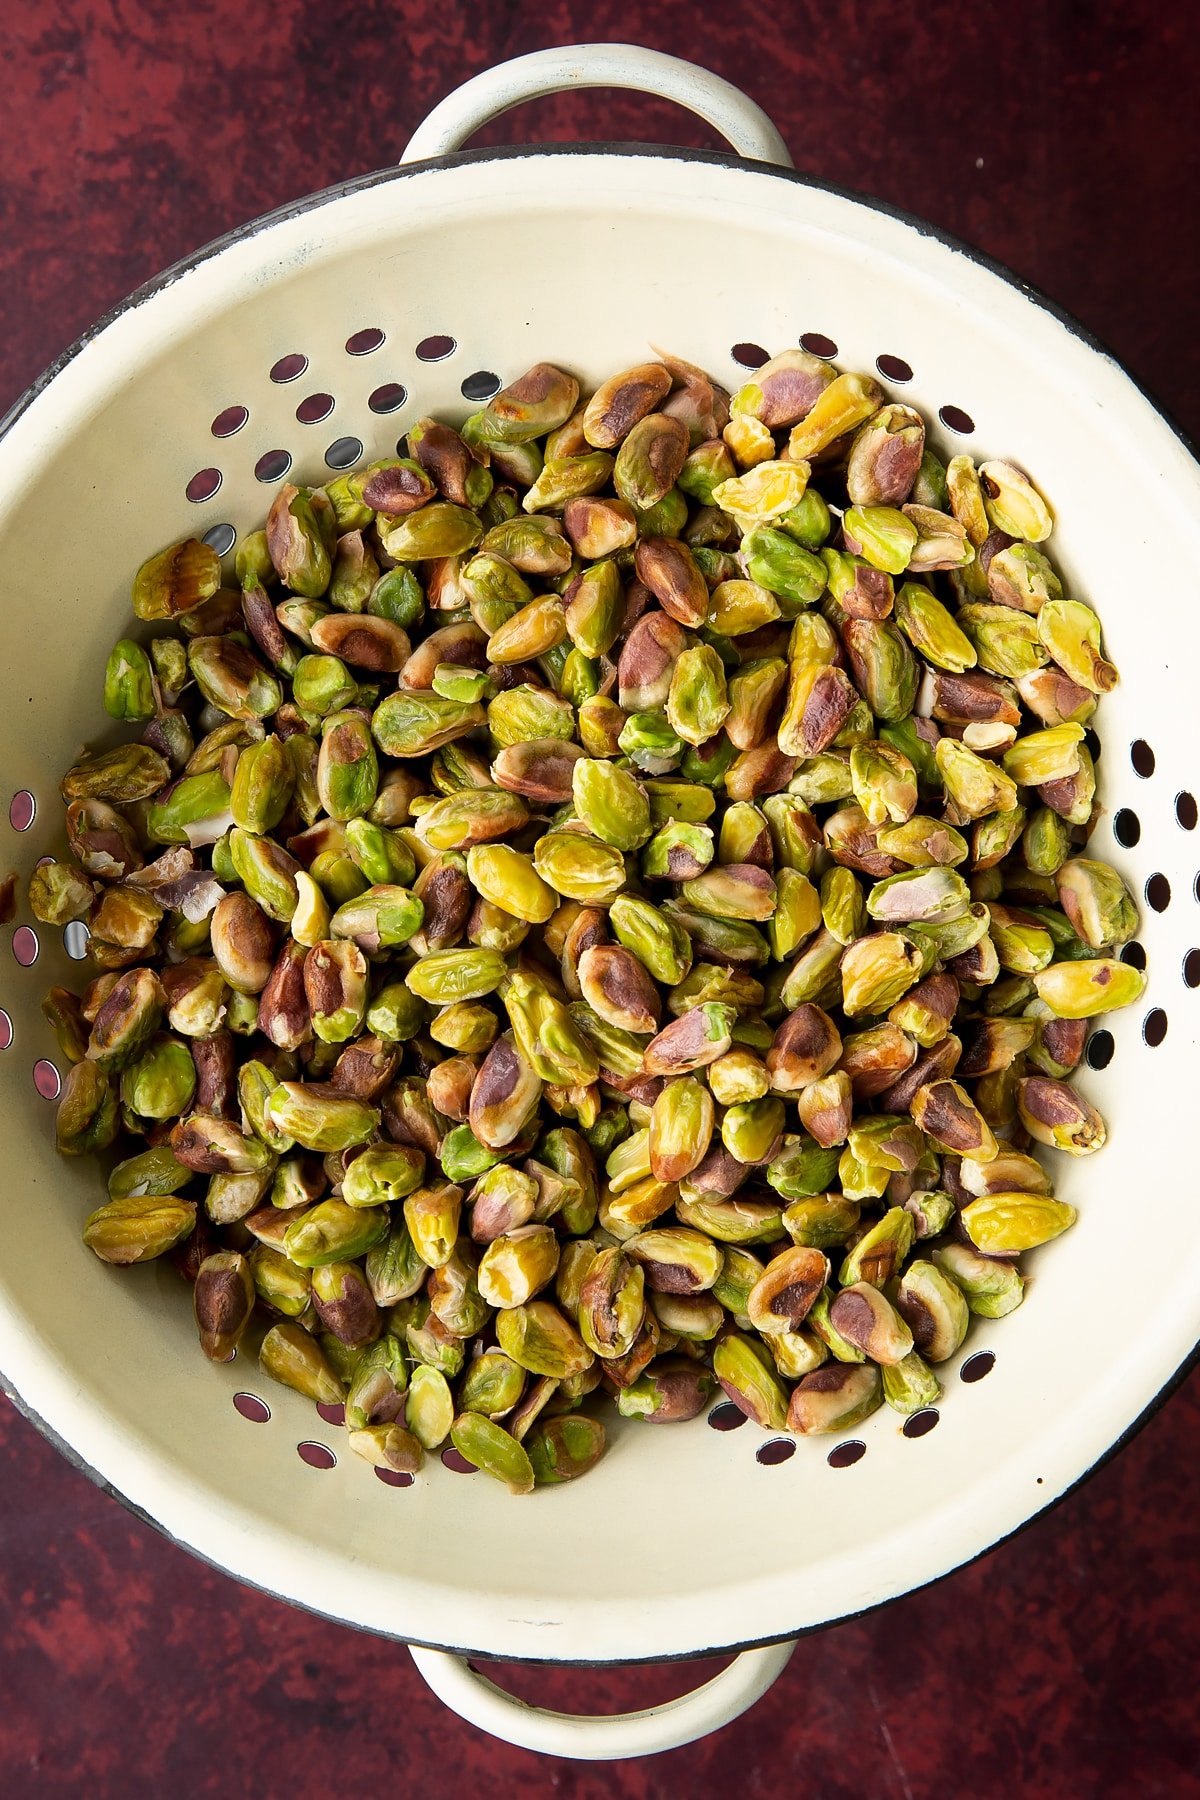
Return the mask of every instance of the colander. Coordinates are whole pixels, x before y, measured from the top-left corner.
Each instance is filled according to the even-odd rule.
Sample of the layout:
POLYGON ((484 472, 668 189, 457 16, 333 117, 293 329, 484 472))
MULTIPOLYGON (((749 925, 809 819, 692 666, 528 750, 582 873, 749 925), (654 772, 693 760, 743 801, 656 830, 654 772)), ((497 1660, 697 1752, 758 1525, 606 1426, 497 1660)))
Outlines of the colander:
POLYGON ((79 1224, 96 1199, 96 1171, 55 1156, 51 1104, 61 1076, 37 1004, 48 984, 79 980, 82 945, 19 915, 0 946, 0 1085, 6 1177, 0 1197, 0 1362, 14 1399, 65 1451, 173 1538, 233 1575, 320 1613, 410 1643, 425 1678, 461 1713, 511 1741, 576 1756, 627 1755, 688 1741, 738 1713, 780 1672, 796 1634, 875 1605, 953 1570, 1051 1505, 1127 1433, 1190 1357, 1200 1324, 1200 1258, 1190 1251, 1185 1131, 1194 1120, 1200 945, 1195 734, 1200 615, 1181 593, 1180 572, 1200 566, 1200 481, 1189 451, 1111 357, 1035 293, 926 225, 793 173, 779 135, 751 102, 705 71, 637 48, 609 45, 537 53, 466 84, 425 121, 403 164, 297 203, 212 245, 142 289, 66 354, 17 405, 0 438, 5 867, 27 871, 60 844, 59 776, 82 744, 102 736, 98 678, 111 643, 128 628, 130 576, 149 550, 192 532, 223 548, 260 522, 285 472, 306 483, 392 447, 421 413, 464 417, 501 382, 546 357, 594 381, 664 345, 736 386, 763 353, 802 340, 854 369, 881 369, 893 392, 941 423, 941 451, 1011 456, 1033 472, 1058 512, 1053 547, 1069 591, 1096 605, 1123 682, 1102 704, 1098 855, 1116 863, 1143 904, 1146 999, 1093 1034, 1083 1084, 1111 1125, 1103 1154, 1055 1168, 1059 1193, 1080 1209, 1076 1229, 1036 1255, 1024 1307, 1001 1323, 977 1321, 922 1436, 885 1409, 833 1447, 693 1424, 664 1432, 616 1424, 609 1454, 586 1480, 514 1501, 486 1479, 435 1466, 407 1488, 379 1482, 308 1403, 241 1361, 217 1368, 198 1355, 186 1297, 171 1267, 114 1272, 82 1251, 79 1224), (745 157, 609 144, 448 154, 491 115, 541 92, 584 85, 627 85, 676 99, 708 118, 745 157), (462 1656, 601 1663, 686 1657, 752 1645, 712 1683, 666 1709, 610 1720, 561 1720, 501 1695, 462 1656))

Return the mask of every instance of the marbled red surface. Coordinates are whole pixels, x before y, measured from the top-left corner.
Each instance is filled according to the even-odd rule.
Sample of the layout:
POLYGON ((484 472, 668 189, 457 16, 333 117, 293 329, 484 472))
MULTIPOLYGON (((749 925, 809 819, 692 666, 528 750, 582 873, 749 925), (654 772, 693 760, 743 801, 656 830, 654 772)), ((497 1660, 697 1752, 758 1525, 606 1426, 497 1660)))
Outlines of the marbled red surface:
MULTIPOLYGON (((983 247, 1070 307, 1115 350, 1194 435, 1200 435, 1200 343, 1193 315, 1200 254, 1195 226, 1200 154, 1200 8, 1076 0, 973 9, 939 0, 923 3, 664 0, 645 10, 601 0, 531 6, 415 0, 204 0, 67 0, 25 8, 10 2, 2 10, 5 84, 0 117, 0 409, 106 307, 168 262, 270 207, 394 159, 427 109, 460 80, 493 61, 553 42, 635 39, 706 62, 753 94, 777 119, 801 167, 896 202, 983 247)), ((1070 1501, 1011 1543, 933 1589, 802 1643, 786 1676, 753 1713, 707 1743, 617 1771, 546 1761, 494 1745, 444 1712, 397 1647, 322 1623, 237 1586, 173 1548, 92 1487, 0 1401, 0 1789, 7 1797, 88 1795, 90 1800, 391 1793, 552 1793, 575 1797, 776 1793, 791 1783, 816 1799, 1200 1797, 1195 1687, 1200 1640, 1200 1387, 1194 1377, 1130 1447, 1070 1501)), ((712 134, 674 109, 622 94, 524 107, 494 127, 486 142, 604 135, 714 145, 712 134)), ((703 1672, 514 1673, 513 1688, 554 1705, 615 1710, 680 1691, 703 1672)), ((1149 1268, 1137 1304, 1154 1304, 1149 1268)))

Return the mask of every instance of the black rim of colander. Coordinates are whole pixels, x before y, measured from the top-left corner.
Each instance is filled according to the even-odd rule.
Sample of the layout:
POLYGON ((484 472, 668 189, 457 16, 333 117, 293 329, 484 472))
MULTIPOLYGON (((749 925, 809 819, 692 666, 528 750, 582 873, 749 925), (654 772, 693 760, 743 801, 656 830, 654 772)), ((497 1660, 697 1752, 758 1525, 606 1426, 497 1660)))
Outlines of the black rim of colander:
MULTIPOLYGON (((1038 288, 966 241, 888 202, 794 169, 713 151, 640 143, 588 143, 517 146, 467 151, 391 167, 348 180, 280 207, 216 238, 143 284, 86 330, 37 377, 0 420, 2 439, 55 378, 112 324, 226 250, 326 204, 415 174, 479 163, 565 156, 618 156, 727 166, 771 177, 841 199, 902 224, 949 249, 1001 280, 1118 370, 1196 462, 1197 448, 1176 420, 1103 341, 1038 288)), ((1021 1522, 942 1571, 871 1604, 827 1620, 760 1638, 709 1645, 687 1652, 590 1660, 506 1655, 432 1641, 361 1625, 230 1569, 172 1531, 93 1467, 40 1416, 1 1372, 0 1391, 56 1450, 103 1492, 180 1549, 241 1584, 332 1623, 398 1643, 410 1643, 483 1662, 579 1668, 681 1663, 727 1655, 810 1636, 874 1613, 896 1601, 935 1586, 1016 1538, 1067 1500, 1133 1440, 1200 1362, 1200 1341, 1115 1442, 1060 1493, 1040 1502, 1021 1522)))

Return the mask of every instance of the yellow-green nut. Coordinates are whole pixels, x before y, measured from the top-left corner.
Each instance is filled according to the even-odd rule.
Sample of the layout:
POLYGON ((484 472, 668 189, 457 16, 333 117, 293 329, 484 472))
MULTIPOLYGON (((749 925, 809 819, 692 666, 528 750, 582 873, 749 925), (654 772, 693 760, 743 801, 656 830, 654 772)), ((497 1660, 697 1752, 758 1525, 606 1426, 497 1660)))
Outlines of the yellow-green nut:
MULTIPOLYGON (((840 952, 840 969, 843 1007, 848 1016, 886 1012, 923 974, 921 952, 899 932, 885 931, 858 939, 840 952)), ((790 994, 785 990, 785 1004, 790 1002, 790 994)))
POLYGON ((424 956, 407 971, 404 978, 410 990, 420 998, 433 1004, 444 1005, 458 1001, 479 999, 492 992, 499 986, 507 971, 506 959, 497 951, 479 948, 436 951, 424 956))
POLYGON ((143 1119, 162 1120, 178 1116, 190 1107, 196 1086, 196 1068, 188 1045, 166 1035, 159 1035, 122 1070, 120 1080, 121 1100, 128 1111, 143 1119))
POLYGON ((476 1054, 486 1052, 495 1040, 499 1028, 495 1013, 485 1005, 468 1002, 456 1002, 442 1009, 429 1024, 429 1034, 434 1041, 453 1051, 465 1054, 476 1054))
POLYGON ((404 1217, 418 1255, 432 1269, 442 1268, 450 1259, 457 1239, 463 1196, 463 1190, 452 1182, 443 1182, 411 1192, 404 1200, 404 1217))
POLYGON ((1011 463, 993 460, 980 464, 978 472, 987 516, 992 526, 1013 538, 1039 543, 1052 534, 1054 519, 1050 507, 1024 472, 1011 463))
POLYGON ((249 1263, 257 1297, 272 1311, 286 1318, 300 1318, 311 1306, 311 1278, 308 1271, 291 1262, 282 1252, 260 1241, 249 1253, 249 1263))
POLYGON ((489 1305, 502 1308, 524 1305, 554 1278, 559 1259, 559 1244, 554 1232, 547 1225, 532 1223, 519 1226, 493 1239, 487 1246, 480 1261, 478 1273, 479 1293, 489 1305))
POLYGON ((568 1415, 552 1418, 538 1425, 523 1438, 537 1486, 558 1484, 585 1474, 599 1461, 604 1452, 606 1439, 604 1426, 600 1420, 580 1415, 568 1415))
POLYGON ((152 798, 170 778, 170 766, 165 758, 145 744, 129 743, 104 752, 85 753, 73 764, 60 784, 60 793, 67 802, 94 799, 107 800, 117 806, 152 798))
POLYGON ((167 1145, 126 1158, 115 1166, 108 1177, 108 1191, 111 1199, 173 1194, 192 1177, 192 1171, 179 1163, 167 1145))
POLYGON ((907 1416, 937 1403, 942 1393, 941 1383, 917 1350, 913 1350, 898 1363, 882 1366, 881 1375, 884 1399, 896 1411, 907 1416))
MULTIPOLYGON (((223 830, 229 819, 230 789, 219 769, 184 777, 173 783, 153 800, 146 814, 146 832, 152 842, 185 844, 194 840, 209 842, 223 830)), ((106 780, 103 785, 111 787, 111 783, 106 780)))
POLYGON ((1020 786, 1035 786, 1069 777, 1077 773, 1081 762, 1079 747, 1084 737, 1083 727, 1076 723, 1069 722, 1020 736, 1002 756, 1004 770, 1020 786))
POLYGON ((394 562, 409 563, 458 556, 475 547, 483 536, 483 528, 477 514, 470 509, 447 502, 432 502, 417 510, 395 518, 378 517, 377 524, 381 545, 394 562))
POLYGON ((713 1352, 713 1371, 725 1395, 750 1419, 765 1429, 781 1430, 786 1427, 788 1415, 788 1394, 770 1363, 766 1349, 739 1331, 729 1329, 716 1345, 713 1352))
POLYGON ((418 1473, 424 1463, 424 1450, 418 1438, 395 1421, 358 1427, 349 1426, 349 1418, 347 1414, 348 1429, 347 1440, 349 1448, 377 1468, 410 1474, 418 1473))
POLYGON ((783 1101, 773 1095, 728 1106, 721 1121, 721 1138, 725 1147, 736 1160, 747 1165, 757 1165, 769 1162, 779 1147, 785 1120, 785 1111, 783 1101))
POLYGON ((934 1363, 945 1361, 957 1351, 966 1336, 969 1320, 968 1304, 961 1289, 950 1275, 928 1260, 917 1259, 906 1269, 896 1292, 895 1306, 910 1329, 916 1349, 926 1361, 934 1363))
POLYGON ((1057 665, 1073 682, 1095 694, 1108 692, 1118 681, 1117 669, 1101 654, 1101 629, 1099 619, 1092 609, 1080 602, 1061 599, 1050 599, 1043 605, 1036 618, 1036 630, 1041 643, 1057 665))
POLYGON ((538 874, 530 857, 507 844, 473 844, 467 852, 467 869, 472 885, 483 898, 507 912, 530 923, 544 924, 559 906, 559 896, 538 874))
POLYGON ((712 1299, 728 1311, 744 1329, 749 1323, 746 1313, 746 1304, 749 1293, 763 1271, 764 1264, 751 1252, 736 1245, 726 1244, 721 1274, 708 1292, 712 1299))
POLYGON ((562 425, 573 414, 579 395, 579 382, 552 364, 541 362, 496 394, 484 410, 482 421, 487 437, 505 444, 520 444, 541 436, 562 425))
MULTIPOLYGON (((650 1135, 653 1124, 653 1108, 650 1127, 642 1127, 622 1139, 608 1154, 605 1165, 609 1195, 619 1195, 651 1175, 650 1135)), ((672 1177, 659 1177, 668 1181, 672 1177)))
POLYGON ((653 1291, 677 1294, 695 1294, 711 1288, 720 1275, 723 1259, 722 1247, 703 1231, 690 1226, 680 1225, 651 1228, 626 1241, 624 1248, 643 1268, 646 1285, 653 1291))
MULTIPOLYGON (((83 1241, 101 1260, 117 1266, 125 1266, 153 1259, 165 1253, 189 1236, 195 1227, 196 1204, 171 1195, 144 1195, 114 1199, 90 1214, 84 1226, 83 1241)), ((88 1066, 80 1063, 76 1070, 88 1066)))
POLYGON ((417 690, 400 690, 383 698, 372 717, 371 728, 376 744, 386 755, 398 758, 410 758, 434 751, 484 724, 485 714, 482 705, 448 700, 429 691, 417 690))
POLYGON ((299 864, 271 838, 247 832, 235 826, 229 836, 229 852, 235 870, 247 893, 268 916, 282 923, 289 923, 296 909, 299 897, 296 882, 299 864))
POLYGON ((437 1448, 449 1437, 454 1416, 454 1404, 449 1386, 443 1373, 432 1366, 422 1364, 412 1369, 405 1404, 405 1421, 407 1428, 428 1452, 437 1448))
POLYGON ((523 517, 518 513, 493 525, 483 539, 482 554, 492 555, 524 573, 555 577, 567 574, 571 567, 571 543, 558 520, 543 516, 523 517))
POLYGON ((517 972, 509 977, 503 996, 515 1039, 529 1067, 543 1081, 557 1087, 586 1086, 595 1081, 600 1069, 599 1057, 582 1025, 580 1009, 594 1020, 601 1033, 617 1032, 622 1039, 630 1036, 600 1020, 584 1002, 569 1009, 539 983, 517 972))
MULTIPOLYGON (((823 922, 827 932, 843 946, 847 946, 863 934, 866 922, 865 896, 854 871, 841 865, 834 864, 822 874, 819 891, 819 910, 814 919, 810 908, 806 913, 806 922, 810 921, 808 936, 823 922)), ((811 886, 804 877, 797 877, 811 890, 811 886)))
MULTIPOLYGON (((678 1182, 695 1170, 708 1153, 714 1128, 715 1112, 712 1095, 701 1082, 688 1075, 666 1083, 654 1103, 644 1147, 646 1167, 641 1168, 640 1145, 636 1179, 650 1172, 661 1182, 678 1182)), ((609 1163, 610 1184, 617 1193, 630 1183, 624 1179, 624 1166, 630 1162, 630 1156, 620 1157, 625 1145, 612 1154, 621 1165, 619 1182, 613 1171, 613 1157, 609 1163)))
POLYGON ((506 1485, 512 1494, 532 1493, 535 1482, 533 1467, 523 1445, 493 1420, 478 1412, 461 1412, 453 1421, 450 1434, 454 1447, 468 1462, 506 1485))
POLYGON ((633 850, 646 841, 651 833, 650 809, 644 789, 627 771, 611 761, 583 758, 574 764, 572 772, 572 791, 576 815, 597 839, 621 851, 633 850))
POLYGON ((835 1192, 795 1200, 783 1211, 782 1222, 788 1235, 796 1245, 813 1249, 825 1250, 843 1245, 858 1225, 860 1210, 858 1204, 835 1192))
POLYGON ((613 459, 609 454, 599 451, 580 455, 548 457, 522 500, 522 508, 530 514, 561 513, 572 499, 595 494, 605 487, 613 473, 613 459))
POLYGON ((609 1187, 598 1209, 598 1220, 602 1228, 624 1244, 653 1224, 676 1202, 678 1190, 676 1184, 662 1182, 650 1176, 625 1185, 618 1192, 609 1187))
POLYGON ((770 1076, 761 1058, 748 1049, 734 1048, 708 1066, 706 1073, 708 1086, 717 1102, 726 1106, 753 1101, 766 1095, 770 1088, 770 1076))
POLYGON ((881 1372, 873 1363, 853 1363, 833 1362, 827 1363, 803 1376, 792 1392, 786 1419, 788 1429, 803 1435, 841 1432, 859 1424, 877 1410, 883 1399, 881 1372))
POLYGON ((31 873, 28 885, 28 895, 31 911, 40 922, 52 925, 63 925, 86 916, 93 905, 95 891, 92 883, 72 864, 52 861, 37 865, 31 873))
MULTIPOLYGON (((368 1008, 365 1021, 368 1032, 386 1041, 403 1042, 415 1037, 420 1031, 427 1017, 426 1009, 412 991, 402 982, 390 982, 378 991, 368 1008)), ((459 1045, 455 1048, 468 1049, 467 1045, 459 1045)))
POLYGON ((192 639, 187 652, 189 669, 206 701, 232 717, 243 720, 263 719, 276 712, 282 702, 282 690, 277 677, 262 664, 245 643, 227 636, 199 636, 192 639))
POLYGON ((1026 866, 1033 874, 1053 876, 1060 870, 1070 855, 1071 841, 1070 827, 1064 819, 1050 807, 1043 805, 1033 810, 1022 831, 1021 852, 1026 866))
POLYGON ((286 1228, 282 1246, 284 1254, 293 1262, 304 1268, 317 1268, 330 1263, 347 1262, 366 1254, 388 1234, 388 1219, 382 1209, 354 1209, 340 1200, 330 1198, 304 1212, 286 1228))
POLYGON ((683 927, 646 900, 630 894, 620 894, 613 901, 609 911, 609 924, 619 943, 639 959, 655 980, 671 987, 686 978, 692 962, 691 941, 683 927))
POLYGON ((405 887, 393 884, 380 884, 341 904, 329 920, 332 940, 348 939, 362 953, 373 956, 408 943, 420 928, 424 919, 423 901, 405 887))
POLYGON ((365 1271, 373 1296, 380 1307, 391 1307, 420 1293, 430 1272, 417 1253, 402 1213, 394 1214, 386 1236, 370 1249, 365 1259, 365 1271))
POLYGON ((893 1207, 861 1236, 843 1261, 839 1274, 839 1282, 844 1287, 862 1282, 883 1289, 899 1271, 914 1241, 915 1231, 912 1216, 902 1207, 893 1207))
POLYGON ((184 540, 157 553, 140 566, 134 579, 132 597, 133 610, 138 618, 149 621, 175 619, 211 598, 220 586, 221 572, 220 557, 209 545, 193 538, 184 540))
POLYGON ((607 656, 620 633, 625 613, 625 596, 618 566, 613 560, 607 560, 589 565, 572 581, 565 594, 565 626, 572 643, 588 657, 607 656))
POLYGON ((1024 1078, 1017 1083, 1017 1105, 1021 1123, 1035 1141, 1075 1156, 1090 1154, 1101 1148, 1106 1140, 1106 1127, 1101 1115, 1066 1081, 1038 1076, 1024 1078))
POLYGON ((992 1160, 998 1154, 996 1140, 984 1117, 964 1088, 953 1080, 943 1079, 927 1083, 918 1089, 911 1103, 912 1121, 943 1150, 983 1162, 992 1160))
POLYGON ((459 1390, 459 1397, 464 1410, 480 1413, 489 1418, 498 1419, 510 1413, 520 1400, 526 1384, 526 1373, 501 1351, 492 1350, 484 1352, 469 1363, 463 1376, 459 1390))
POLYGON ((358 684, 342 660, 333 655, 317 653, 300 657, 293 675, 293 700, 302 713, 322 718, 345 709, 353 703, 358 692, 358 684))
POLYGON ((558 695, 523 684, 497 694, 487 707, 487 723, 490 734, 499 747, 508 748, 529 742, 555 739, 567 742, 574 736, 575 712, 570 703, 558 695))
POLYGON ((318 792, 325 811, 334 819, 349 820, 366 813, 376 797, 378 786, 378 764, 370 727, 362 714, 354 710, 332 714, 325 720, 316 774, 318 792))
POLYGON ((716 864, 696 877, 682 883, 681 894, 686 903, 712 918, 753 921, 766 921, 774 915, 777 902, 775 882, 767 871, 756 864, 716 864))
POLYGON ((356 942, 346 940, 323 940, 306 953, 303 969, 304 989, 312 1027, 318 1038, 327 1043, 343 1043, 361 1030, 367 1006, 368 982, 366 958, 356 942))
POLYGON ((536 1299, 526 1304, 502 1310, 495 1321, 499 1348, 527 1372, 560 1380, 582 1374, 591 1367, 594 1355, 561 1311, 550 1302, 536 1299))
POLYGON ((1014 912, 994 903, 989 909, 989 932, 1001 968, 1014 974, 1031 975, 1044 968, 1052 961, 1054 954, 1054 940, 1048 932, 1026 915, 1014 912))
POLYGON ((894 576, 902 573, 908 566, 919 539, 918 529, 915 523, 896 507, 881 505, 853 505, 845 512, 843 524, 847 547, 862 557, 874 567, 894 576))
POLYGON ((355 1207, 373 1207, 397 1202, 404 1199, 419 1186, 424 1169, 425 1159, 422 1151, 409 1144, 381 1144, 367 1147, 351 1162, 342 1179, 342 1198, 349 1205, 355 1207))
POLYGON ((996 811, 1010 811, 1017 806, 1017 788, 1015 782, 999 768, 955 740, 943 736, 936 745, 935 758, 948 796, 967 819, 977 819, 996 811))
POLYGON ((850 778, 852 794, 870 825, 901 824, 908 820, 916 810, 918 795, 917 781, 913 765, 901 751, 880 740, 850 746, 850 778))
POLYGON ((1033 973, 1032 979, 1038 996, 1058 1018, 1084 1019, 1129 1005, 1141 999, 1147 980, 1141 971, 1118 960, 1101 958, 1055 963, 1033 973))
POLYGON ((1138 925, 1137 908, 1121 876, 1110 866, 1093 858, 1077 857, 1064 862, 1054 876, 1060 905, 1078 936, 1091 948, 1100 949, 1125 942, 1136 933, 1138 925))
POLYGON ((797 1381, 825 1363, 829 1356, 828 1347, 811 1331, 803 1327, 798 1331, 785 1330, 768 1334, 765 1340, 779 1374, 789 1381, 797 1381))
POLYGON ((963 1294, 970 1312, 980 1317, 997 1318, 1005 1316, 1023 1302, 1024 1281, 1015 1263, 986 1258, 966 1244, 949 1243, 932 1251, 934 1264, 963 1294))
POLYGON ((935 865, 899 873, 880 880, 872 888, 866 902, 867 911, 873 919, 891 925, 946 923, 963 918, 969 911, 972 900, 971 892, 962 876, 950 868, 935 865))
POLYGON ((291 800, 295 778, 294 765, 285 745, 277 736, 269 735, 261 743, 248 745, 239 754, 230 793, 230 809, 235 825, 252 833, 267 834, 280 822, 291 800))
POLYGON ((109 655, 104 676, 103 703, 110 717, 122 722, 143 723, 153 718, 155 713, 154 680, 150 658, 145 649, 133 639, 125 638, 118 641, 109 655))
POLYGON ((979 667, 988 672, 1015 681, 1027 677, 1046 664, 1049 655, 1040 637, 1038 620, 1005 605, 971 601, 959 608, 956 622, 975 648, 979 667))
POLYGON ((587 903, 602 903, 619 895, 627 882, 623 855, 617 847, 577 830, 549 831, 540 838, 533 852, 534 865, 540 877, 561 896, 587 903))
POLYGON ((795 1246, 779 1253, 770 1260, 746 1297, 745 1312, 755 1329, 766 1335, 797 1331, 829 1278, 829 1261, 819 1249, 803 1246, 795 1246))
POLYGON ((822 904, 820 895, 806 875, 785 866, 775 871, 776 907, 767 926, 773 960, 780 962, 788 961, 822 924, 822 904))
POLYGON ((472 788, 443 798, 421 813, 417 828, 419 837, 435 851, 462 849, 467 846, 505 837, 520 830, 529 820, 529 809, 519 795, 502 789, 472 788))
POLYGON ((710 1291, 695 1295, 670 1295, 659 1292, 651 1296, 652 1309, 662 1331, 691 1343, 706 1343, 712 1341, 725 1324, 725 1309, 710 1291))
POLYGON ((678 737, 692 745, 703 745, 719 731, 730 711, 724 666, 716 651, 709 644, 697 644, 684 651, 675 665, 666 707, 668 720, 678 737))
POLYGON ((768 592, 785 600, 791 609, 812 605, 820 597, 826 586, 826 569, 821 559, 798 543, 783 530, 763 525, 748 533, 741 543, 741 553, 750 581, 768 592))
POLYGON ((602 1359, 611 1360, 628 1355, 642 1330, 646 1311, 644 1270, 621 1244, 602 1250, 593 1258, 580 1284, 578 1303, 579 1330, 585 1344, 602 1359))
POLYGON ((286 1321, 270 1328, 263 1340, 259 1353, 260 1366, 269 1377, 321 1404, 341 1404, 345 1391, 344 1385, 316 1340, 298 1324, 286 1321))
POLYGON ((977 665, 977 654, 974 645, 957 624, 948 609, 921 583, 905 582, 896 594, 894 616, 899 627, 915 650, 936 667, 954 673, 960 673, 977 665))
POLYGON ((867 1283, 858 1283, 841 1290, 832 1300, 829 1311, 830 1321, 843 1339, 861 1351, 874 1363, 897 1363, 913 1349, 913 1337, 908 1325, 880 1290, 867 1283))
POLYGON ((266 1117, 273 1128, 289 1136, 303 1148, 324 1153, 343 1150, 368 1140, 379 1127, 379 1111, 350 1096, 337 1093, 326 1087, 290 1081, 279 1083, 268 1101, 266 1117))
POLYGON ((1077 1215, 1073 1206, 1044 1195, 1002 1192, 979 1197, 962 1209, 962 1223, 971 1241, 985 1256, 1014 1254, 1035 1248, 1055 1238, 1074 1223, 1077 1215))

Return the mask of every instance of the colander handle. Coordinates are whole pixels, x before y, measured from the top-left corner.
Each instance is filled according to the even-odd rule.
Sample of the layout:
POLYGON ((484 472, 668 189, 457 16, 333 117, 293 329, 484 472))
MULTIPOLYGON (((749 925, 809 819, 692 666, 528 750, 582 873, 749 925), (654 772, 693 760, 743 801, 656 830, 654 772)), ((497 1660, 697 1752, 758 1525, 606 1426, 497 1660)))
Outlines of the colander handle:
POLYGON ((701 116, 744 157, 792 168, 792 159, 783 138, 765 113, 734 85, 698 65, 637 45, 602 43, 544 49, 504 62, 473 77, 442 100, 417 129, 400 160, 407 163, 453 152, 491 119, 526 101, 569 89, 612 87, 642 91, 671 100, 701 116))
POLYGON ((665 1704, 641 1711, 607 1716, 581 1716, 558 1713, 530 1705, 499 1688, 459 1656, 418 1646, 409 1647, 418 1671, 437 1697, 461 1717, 495 1738, 529 1750, 578 1760, 603 1761, 655 1754, 698 1740, 741 1715, 763 1695, 784 1670, 795 1648, 794 1640, 740 1653, 730 1665, 699 1688, 665 1704))

